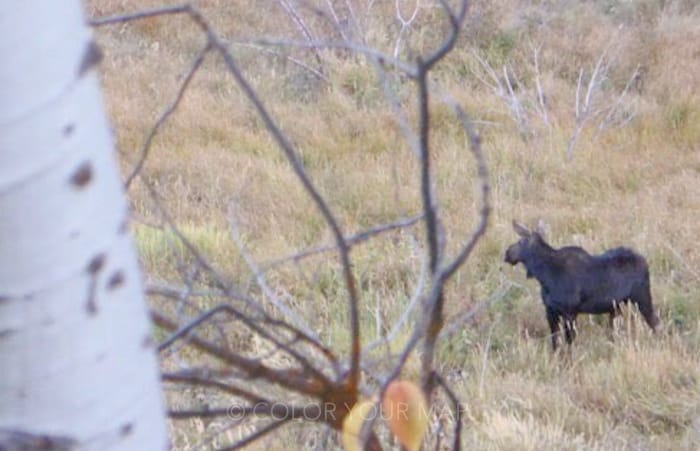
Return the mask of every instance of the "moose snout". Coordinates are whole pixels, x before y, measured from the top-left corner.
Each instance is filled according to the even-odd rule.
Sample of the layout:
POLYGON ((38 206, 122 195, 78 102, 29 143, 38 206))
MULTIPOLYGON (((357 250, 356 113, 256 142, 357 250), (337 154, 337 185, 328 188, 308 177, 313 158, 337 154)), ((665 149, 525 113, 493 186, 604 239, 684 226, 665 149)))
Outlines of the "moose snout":
POLYGON ((506 250, 504 258, 504 261, 512 265, 513 265, 517 264, 517 260, 513 254, 511 249, 510 248, 506 250))

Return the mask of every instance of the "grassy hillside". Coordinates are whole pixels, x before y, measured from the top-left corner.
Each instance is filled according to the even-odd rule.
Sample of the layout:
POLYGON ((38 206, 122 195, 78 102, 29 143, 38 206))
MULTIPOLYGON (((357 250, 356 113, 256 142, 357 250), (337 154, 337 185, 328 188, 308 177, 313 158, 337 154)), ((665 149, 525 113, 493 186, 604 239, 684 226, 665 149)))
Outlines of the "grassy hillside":
MULTIPOLYGON (((433 79, 471 114, 479 130, 490 173, 493 213, 487 234, 449 288, 447 313, 456 315, 497 291, 503 294, 440 348, 440 367, 466 405, 464 439, 466 449, 546 450, 551 449, 700 450, 700 149, 700 8, 694 0, 584 1, 480 0, 473 2, 467 26, 454 51, 437 68, 433 79), (633 311, 618 322, 613 342, 606 335, 607 318, 580 318, 578 338, 569 356, 552 355, 548 345, 548 330, 536 283, 502 262, 504 249, 517 238, 511 228, 512 218, 532 224, 541 219, 548 227, 547 237, 554 246, 578 244, 595 253, 616 245, 632 246, 647 257, 651 268, 652 293, 665 329, 654 337, 633 311), (579 121, 574 113, 579 85, 579 121), (592 87, 585 117, 587 86, 592 87), (581 128, 565 158, 578 124, 581 128), (599 62, 596 83, 589 83, 599 62)), ((261 37, 303 41, 304 37, 277 1, 203 0, 197 3, 230 45, 234 55, 283 130, 300 151, 304 165, 348 233, 420 212, 417 165, 371 63, 345 50, 322 49, 317 52, 285 46, 261 46, 250 40, 261 37)), ((257 262, 269 261, 330 240, 330 233, 261 123, 217 58, 210 55, 194 78, 178 110, 156 138, 142 174, 156 188, 171 218, 229 279, 245 285, 251 276, 230 234, 230 207, 234 200, 242 239, 257 262)), ((185 17, 166 17, 101 28, 95 32, 106 57, 101 67, 105 95, 125 176, 131 171, 148 131, 171 100, 205 38, 185 17)), ((355 269, 360 280, 365 340, 370 341, 403 312, 420 275, 422 230, 419 226, 372 240, 353 251, 355 269)), ((475 170, 464 133, 443 105, 432 107, 436 190, 450 252, 476 223, 478 204, 475 170)), ((321 258, 298 265, 283 266, 268 275, 276 288, 292 294, 297 312, 311 320, 331 346, 347 347, 347 321, 338 268, 321 258)), ((128 192, 136 215, 133 228, 148 281, 180 281, 187 262, 173 235, 154 226, 161 217, 138 178, 128 192)), ((392 55, 400 28, 392 2, 352 2, 366 44, 392 55)), ((405 33, 398 52, 406 60, 436 45, 446 28, 433 1, 422 1, 415 20, 405 33)), ((88 13, 93 18, 170 3, 163 0, 86 0, 88 13)), ((199 449, 193 446, 221 424, 193 422, 172 429, 175 449, 199 449)), ((397 76, 389 80, 411 122, 416 116, 413 85, 397 76)), ((300 7, 311 31, 320 38, 337 39, 337 33, 319 17, 300 7)), ((293 427, 283 432, 313 448, 321 435, 315 431, 293 427)), ((168 395, 172 403, 187 403, 188 392, 168 395)), ((254 449, 283 449, 272 439, 254 449)), ((404 2, 404 16, 410 17, 412 2, 404 2)))

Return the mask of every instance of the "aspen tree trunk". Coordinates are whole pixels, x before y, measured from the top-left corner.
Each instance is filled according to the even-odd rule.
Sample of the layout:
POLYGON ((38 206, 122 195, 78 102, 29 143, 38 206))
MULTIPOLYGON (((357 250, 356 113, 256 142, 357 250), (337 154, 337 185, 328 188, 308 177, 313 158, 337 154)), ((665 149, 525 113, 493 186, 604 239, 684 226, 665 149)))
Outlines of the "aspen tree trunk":
POLYGON ((0 450, 108 450, 161 451, 168 446, 157 369, 137 261, 127 226, 127 209, 95 72, 100 52, 92 43, 79 0, 1 0, 0 5, 0 299, 0 450))

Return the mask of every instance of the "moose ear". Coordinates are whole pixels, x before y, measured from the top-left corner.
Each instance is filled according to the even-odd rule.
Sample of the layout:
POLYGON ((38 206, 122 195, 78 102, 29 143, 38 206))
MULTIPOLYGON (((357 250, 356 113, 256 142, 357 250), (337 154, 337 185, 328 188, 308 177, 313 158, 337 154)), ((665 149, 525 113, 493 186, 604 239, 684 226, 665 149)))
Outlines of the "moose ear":
POLYGON ((525 226, 518 222, 514 220, 513 220, 512 224, 515 231, 519 236, 526 238, 530 236, 531 232, 525 226))
POLYGON ((546 236, 548 231, 549 231, 549 226, 541 219, 540 218, 536 227, 535 232, 539 234, 542 238, 546 236))

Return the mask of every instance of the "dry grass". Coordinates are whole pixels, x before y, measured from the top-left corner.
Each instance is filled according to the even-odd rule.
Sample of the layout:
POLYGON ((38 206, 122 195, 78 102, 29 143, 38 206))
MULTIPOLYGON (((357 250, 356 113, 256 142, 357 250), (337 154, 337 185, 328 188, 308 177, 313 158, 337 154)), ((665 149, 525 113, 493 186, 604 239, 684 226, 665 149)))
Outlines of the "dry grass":
MULTIPOLYGON (((518 0, 476 1, 460 46, 439 68, 435 78, 479 121, 491 176, 494 213, 488 234, 448 290, 449 313, 459 313, 509 279, 518 285, 441 349, 441 366, 467 407, 464 439, 467 449, 553 449, 688 450, 700 448, 700 253, 697 243, 700 219, 700 11, 692 0, 561 2, 560 10, 518 0), (633 313, 620 324, 614 343, 606 338, 604 322, 584 319, 570 356, 551 355, 546 338, 547 328, 536 285, 502 263, 503 250, 515 238, 509 226, 513 218, 531 222, 544 219, 554 245, 579 244, 594 252, 625 243, 646 254, 652 269, 653 296, 666 330, 652 337, 633 313), (637 64, 645 67, 643 89, 629 93, 624 105, 638 113, 629 125, 596 135, 594 124, 580 136, 571 162, 563 154, 572 129, 574 93, 579 69, 589 71, 615 32, 618 37, 608 83, 604 83, 600 101, 614 101, 637 64), (534 86, 530 42, 542 44, 541 72, 552 128, 531 117, 533 134, 525 140, 518 132, 504 103, 474 77, 475 50, 496 67, 507 63, 518 70, 525 90, 534 86)), ((143 175, 156 186, 169 213, 217 267, 241 283, 249 277, 227 227, 230 202, 237 201, 243 238, 255 258, 263 262, 329 240, 328 231, 249 105, 212 56, 197 75, 179 111, 156 139, 143 175)), ((348 232, 417 212, 419 203, 416 167, 369 63, 339 53, 323 52, 328 81, 319 80, 292 63, 245 46, 232 45, 234 54, 286 133, 297 146, 309 172, 348 232)), ((171 98, 204 38, 183 18, 166 18, 101 29, 96 33, 107 58, 102 66, 104 90, 125 173, 130 170, 149 127, 171 98)), ((420 269, 420 228, 378 239, 355 249, 353 256, 362 289, 363 324, 367 341, 390 320, 403 312, 420 269)), ((476 221, 475 170, 462 132, 446 110, 433 108, 437 190, 451 250, 476 221)), ((347 345, 345 311, 337 268, 322 258, 271 273, 271 280, 295 296, 297 309, 313 322, 327 341, 343 350, 347 345)), ((257 36, 300 37, 276 2, 268 2, 209 0, 198 2, 224 36, 233 40, 257 36)), ((176 281, 185 257, 171 234, 140 224, 134 229, 148 279, 176 281)), ((363 18, 369 43, 390 52, 397 32, 391 2, 377 2, 372 15, 363 18)), ((407 39, 415 51, 434 44, 440 33, 436 9, 425 7, 407 39)), ((87 0, 88 12, 95 16, 160 5, 165 1, 87 0)), ((172 429, 176 449, 188 450, 219 423, 194 422, 172 429)), ((147 223, 159 218, 144 188, 137 182, 129 192, 137 216, 147 223)), ((294 427, 283 433, 320 450, 319 433, 294 427)), ((411 86, 396 80, 397 91, 411 110, 411 86)), ((299 50, 281 50, 312 64, 314 59, 299 50)), ((310 22, 317 33, 330 33, 319 19, 310 22)), ((273 437, 258 449, 282 449, 273 437)), ((173 403, 187 402, 188 393, 171 395, 173 403)))

